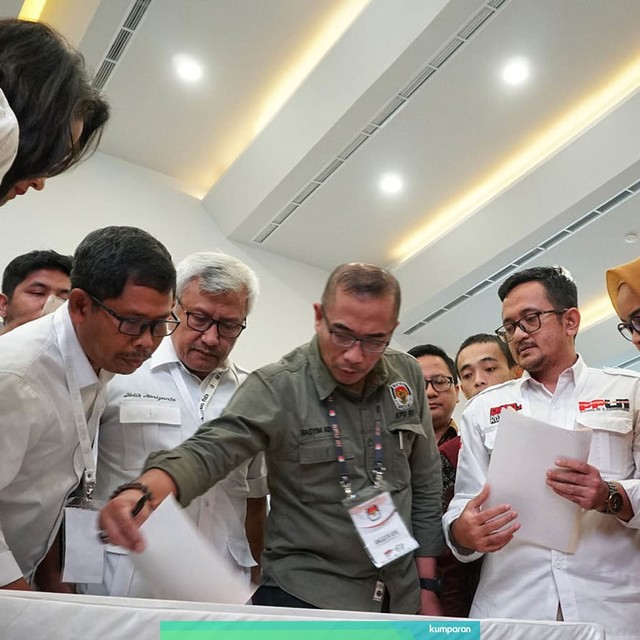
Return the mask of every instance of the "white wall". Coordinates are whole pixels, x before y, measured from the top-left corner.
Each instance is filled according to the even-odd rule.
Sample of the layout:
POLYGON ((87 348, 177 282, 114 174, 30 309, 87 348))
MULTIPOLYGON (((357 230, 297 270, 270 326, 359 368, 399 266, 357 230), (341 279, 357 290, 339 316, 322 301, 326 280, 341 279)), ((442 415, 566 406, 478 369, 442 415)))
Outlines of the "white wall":
POLYGON ((166 245, 176 263, 191 252, 220 249, 244 261, 257 272, 261 286, 261 295, 248 322, 248 327, 235 347, 234 358, 241 365, 251 369, 275 360, 295 346, 308 340, 313 332, 312 302, 319 300, 328 272, 274 255, 260 249, 228 241, 197 199, 184 194, 176 183, 162 175, 139 167, 105 154, 98 153, 89 160, 69 173, 50 179, 42 192, 31 192, 5 205, 0 211, 0 271, 15 256, 33 249, 50 249, 71 254, 87 232, 108 225, 129 225, 144 228, 166 245))

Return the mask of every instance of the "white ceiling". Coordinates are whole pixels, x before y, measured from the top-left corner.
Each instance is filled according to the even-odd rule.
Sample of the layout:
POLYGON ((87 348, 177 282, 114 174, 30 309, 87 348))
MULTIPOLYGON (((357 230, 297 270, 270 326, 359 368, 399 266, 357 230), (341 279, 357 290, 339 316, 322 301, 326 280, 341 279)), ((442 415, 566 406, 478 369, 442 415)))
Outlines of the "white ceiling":
MULTIPOLYGON (((152 0, 105 87, 114 114, 101 148, 104 152, 176 178, 188 193, 202 195, 204 207, 230 239, 329 270, 341 262, 364 260, 392 267, 402 284, 404 297, 398 341, 405 348, 431 341, 453 352, 470 333, 493 330, 501 322, 496 283, 469 297, 465 294, 507 268, 562 263, 574 274, 584 306, 604 295, 604 269, 636 257, 640 246, 624 243, 626 233, 640 234, 640 199, 630 187, 640 182, 640 95, 635 90, 534 165, 518 172, 469 211, 466 220, 408 259, 402 260, 398 247, 461 200, 563 119, 576 123, 575 108, 600 91, 627 66, 640 60, 640 3, 627 0, 370 0, 152 0), (306 76, 266 126, 260 123, 272 93, 289 70, 306 62, 306 76), (177 52, 199 56, 205 67, 203 83, 184 85, 173 74, 170 61, 177 52), (507 87, 500 78, 501 65, 516 54, 530 59, 531 81, 518 87, 507 87), (567 232, 565 239, 528 261, 521 258, 596 209, 595 221, 567 232), (376 186, 381 175, 389 170, 402 175, 406 189, 395 197, 382 196, 376 186), (433 74, 413 93, 407 88, 429 66, 433 74), (403 106, 379 127, 385 108, 395 101, 403 106), (462 301, 430 322, 424 321, 462 297, 462 301), (621 192, 624 203, 600 208, 621 192), (452 41, 461 45, 449 58, 444 54, 452 41), (350 156, 347 150, 354 141, 365 141, 350 156), (335 28, 336 20, 343 22, 341 38, 335 28)), ((127 0, 94 0, 78 45, 96 69, 134 3, 127 0)), ((591 364, 621 364, 638 354, 617 335, 614 318, 583 331, 577 345, 591 364)), ((77 0, 66 0, 67 10, 48 17, 62 32, 77 0)), ((15 2, 0 0, 3 15, 15 15, 15 2)))

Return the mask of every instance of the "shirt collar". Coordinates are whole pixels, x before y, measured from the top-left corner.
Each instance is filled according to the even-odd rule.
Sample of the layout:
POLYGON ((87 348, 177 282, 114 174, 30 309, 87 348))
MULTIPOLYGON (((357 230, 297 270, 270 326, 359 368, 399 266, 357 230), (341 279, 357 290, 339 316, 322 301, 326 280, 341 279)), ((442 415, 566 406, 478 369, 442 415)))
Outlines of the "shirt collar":
MULTIPOLYGON (((192 376, 193 374, 186 368, 177 355, 173 342, 169 335, 162 340, 159 346, 153 354, 150 363, 150 369, 152 370, 169 365, 179 365, 192 376)), ((234 366, 228 358, 224 363, 210 373, 218 372, 223 373, 234 366)))
MULTIPOLYGON (((570 367, 566 369, 560 374, 559 378, 569 376, 572 380, 575 386, 578 386, 581 381, 587 376, 588 368, 582 357, 578 354, 576 362, 570 367)), ((529 372, 525 370, 521 377, 522 384, 525 385, 539 384, 536 380, 532 378, 529 372)))
POLYGON ((455 420, 451 419, 447 428, 445 432, 438 441, 437 446, 439 446, 452 439, 458 435, 458 429, 455 420))
POLYGON ((63 349, 68 356, 68 361, 72 363, 78 385, 81 389, 97 384, 98 382, 105 383, 113 378, 114 373, 103 370, 97 376, 94 370, 79 342, 69 314, 68 306, 68 302, 66 302, 54 312, 54 322, 60 330, 58 339, 60 348, 63 349))
MULTIPOLYGON (((317 334, 311 341, 308 346, 308 356, 312 378, 320 399, 324 400, 336 390, 342 388, 333 377, 324 363, 320 355, 317 334)), ((366 380, 364 397, 366 397, 378 388, 387 382, 389 378, 389 371, 384 356, 383 356, 368 375, 366 380)))

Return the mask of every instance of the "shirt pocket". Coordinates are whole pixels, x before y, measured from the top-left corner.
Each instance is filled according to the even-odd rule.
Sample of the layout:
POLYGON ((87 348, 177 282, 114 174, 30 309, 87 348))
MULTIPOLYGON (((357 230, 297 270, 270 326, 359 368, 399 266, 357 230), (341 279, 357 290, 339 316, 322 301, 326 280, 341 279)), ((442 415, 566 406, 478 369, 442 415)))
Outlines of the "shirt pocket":
POLYGON ((425 436, 422 423, 398 422, 387 426, 383 442, 383 464, 385 468, 384 480, 392 491, 399 490, 405 488, 410 484, 412 472, 409 458, 417 438, 425 436))
POLYGON ((582 414, 578 416, 577 421, 579 427, 586 427, 592 430, 592 438, 588 462, 599 469, 606 478, 626 479, 634 475, 635 466, 632 453, 633 435, 633 420, 631 414, 610 413, 608 412, 598 413, 582 414))
POLYGON ((253 557, 249 546, 246 540, 234 537, 229 537, 226 542, 228 551, 231 556, 239 567, 246 568, 250 568, 257 565, 256 561, 253 557))
POLYGON ((149 454, 160 449, 171 449, 180 444, 182 440, 181 415, 179 406, 170 406, 147 403, 123 403, 120 408, 120 422, 122 426, 124 449, 123 462, 124 468, 129 470, 142 469, 145 461, 149 454))
MULTIPOLYGON (((298 483, 302 502, 307 503, 321 502, 326 503, 334 503, 342 501, 346 496, 340 482, 340 473, 334 439, 332 437, 315 439, 298 443, 298 452, 299 474, 298 483)), ((354 472, 348 462, 354 459, 352 446, 349 438, 343 436, 343 444, 344 456, 347 462, 348 473, 354 472)))

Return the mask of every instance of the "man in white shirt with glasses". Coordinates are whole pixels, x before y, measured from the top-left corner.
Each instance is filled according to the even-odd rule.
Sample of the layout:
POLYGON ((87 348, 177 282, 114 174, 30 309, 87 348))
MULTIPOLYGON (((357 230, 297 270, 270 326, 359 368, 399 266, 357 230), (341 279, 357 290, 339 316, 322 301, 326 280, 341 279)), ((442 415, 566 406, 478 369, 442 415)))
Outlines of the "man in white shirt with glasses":
POLYGON ((523 377, 488 389, 470 399, 461 422, 462 447, 458 466, 456 493, 443 520, 449 546, 461 561, 471 561, 484 555, 483 571, 469 617, 481 618, 518 618, 600 623, 606 629, 607 637, 620 640, 637 637, 640 620, 640 543, 638 509, 640 505, 640 376, 636 372, 619 369, 589 369, 574 348, 580 323, 576 285, 562 267, 537 267, 513 274, 500 287, 503 325, 495 332, 508 343, 515 361, 525 370, 523 377), (577 548, 572 554, 528 543, 518 537, 517 505, 485 506, 491 487, 486 484, 487 472, 500 419, 507 407, 569 431, 587 427, 593 431, 587 463, 558 455, 555 466, 547 471, 545 482, 557 495, 581 507, 577 548))
MULTIPOLYGON (((101 420, 98 455, 98 480, 95 495, 98 500, 105 502, 116 488, 135 479, 142 471, 146 458, 155 451, 174 447, 195 433, 202 423, 219 415, 249 373, 230 360, 230 354, 246 325, 246 319, 253 308, 258 294, 258 281, 254 272, 240 260, 220 252, 202 252, 189 255, 177 267, 177 294, 175 310, 181 324, 140 369, 130 376, 116 376, 108 386, 106 409, 101 420)), ((187 513, 203 535, 228 563, 230 569, 248 583, 253 569, 255 580, 259 577, 257 562, 261 557, 267 490, 264 455, 260 454, 232 471, 222 480, 186 507, 187 513)), ((153 598, 153 585, 147 584, 130 562, 127 549, 109 544, 102 583, 85 585, 81 589, 90 594, 153 598)))

